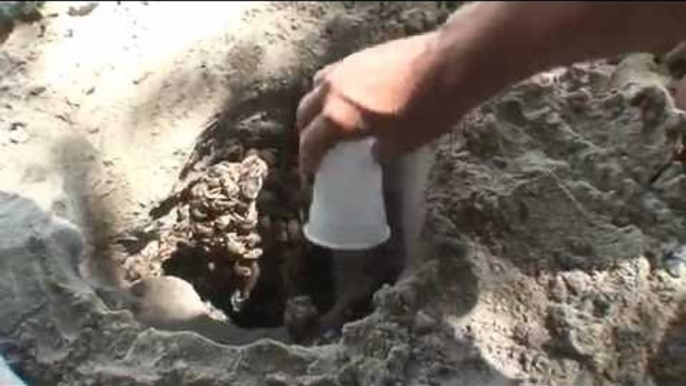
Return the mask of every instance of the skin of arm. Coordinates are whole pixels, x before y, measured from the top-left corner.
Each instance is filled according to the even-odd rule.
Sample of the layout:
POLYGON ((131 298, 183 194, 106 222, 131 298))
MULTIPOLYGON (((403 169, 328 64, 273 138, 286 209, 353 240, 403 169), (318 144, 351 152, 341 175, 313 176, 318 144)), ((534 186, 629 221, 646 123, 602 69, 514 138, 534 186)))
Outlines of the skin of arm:
MULTIPOLYGON (((665 53, 686 37, 686 4, 678 3, 642 2, 486 2, 470 4, 463 17, 455 17, 440 29, 436 39, 440 41, 437 55, 443 58, 443 70, 449 75, 452 68, 460 68, 459 62, 473 63, 475 68, 485 65, 487 69, 503 73, 499 87, 522 79, 553 66, 567 65, 584 60, 609 57, 628 52, 642 52, 665 53), (451 49, 460 46, 469 47, 468 51, 451 49)), ((454 81, 446 84, 448 88, 457 86, 454 81)), ((472 68, 472 72, 484 71, 472 68)))
POLYGON ((466 5, 459 9, 444 26, 432 32, 389 42, 360 51, 320 71, 315 78, 315 88, 302 100, 298 110, 298 126, 301 132, 300 149, 300 167, 305 174, 312 173, 327 150, 340 141, 370 135, 377 137, 375 152, 382 161, 411 151, 444 133, 469 110, 507 87, 540 71, 585 60, 613 56, 628 52, 642 52, 665 53, 686 36, 686 3, 552 2, 480 2, 466 5))

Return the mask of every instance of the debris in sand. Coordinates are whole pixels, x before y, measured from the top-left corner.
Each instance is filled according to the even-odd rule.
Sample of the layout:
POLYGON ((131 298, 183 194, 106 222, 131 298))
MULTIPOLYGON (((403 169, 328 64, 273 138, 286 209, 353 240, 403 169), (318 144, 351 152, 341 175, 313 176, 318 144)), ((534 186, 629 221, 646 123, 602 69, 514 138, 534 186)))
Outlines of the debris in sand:
POLYGON ((69 8, 67 14, 74 17, 74 16, 81 17, 89 15, 99 4, 95 2, 76 7, 73 6, 69 8))
POLYGON ((665 269, 672 277, 677 278, 681 277, 683 268, 686 263, 686 246, 683 245, 673 249, 669 249, 664 253, 663 258, 663 262, 665 269))
POLYGON ((17 144, 23 143, 27 141, 30 137, 28 132, 26 128, 26 124, 22 122, 14 122, 10 125, 8 137, 11 142, 17 144))

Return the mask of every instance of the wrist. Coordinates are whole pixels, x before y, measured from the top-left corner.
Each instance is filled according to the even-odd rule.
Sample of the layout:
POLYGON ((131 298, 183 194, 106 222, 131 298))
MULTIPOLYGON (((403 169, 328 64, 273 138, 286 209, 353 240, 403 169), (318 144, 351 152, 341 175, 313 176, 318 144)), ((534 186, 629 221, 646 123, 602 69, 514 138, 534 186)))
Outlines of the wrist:
POLYGON ((531 74, 538 65, 535 57, 537 42, 521 38, 521 34, 506 33, 512 27, 504 8, 505 4, 484 2, 466 5, 455 13, 448 23, 435 31, 434 56, 437 88, 444 99, 460 104, 451 108, 458 117, 479 103, 489 98, 507 86, 520 80, 531 74))

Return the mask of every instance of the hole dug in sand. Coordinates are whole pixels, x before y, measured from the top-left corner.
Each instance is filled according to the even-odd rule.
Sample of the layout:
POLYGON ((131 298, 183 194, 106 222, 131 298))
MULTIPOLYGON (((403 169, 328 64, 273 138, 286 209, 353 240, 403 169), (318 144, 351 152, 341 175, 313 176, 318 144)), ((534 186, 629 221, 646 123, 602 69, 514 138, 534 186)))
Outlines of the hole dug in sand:
MULTIPOLYGON (((371 297, 381 286, 395 281, 402 267, 402 253, 399 242, 398 194, 387 188, 384 192, 393 235, 387 243, 370 250, 357 252, 332 251, 312 244, 305 239, 302 232, 311 199, 311 186, 303 183, 297 174, 297 157, 291 134, 272 136, 255 134, 243 135, 239 131, 233 138, 223 139, 223 146, 209 146, 199 142, 182 174, 178 189, 151 211, 151 220, 143 230, 134 230, 126 248, 130 253, 121 260, 127 282, 154 282, 159 277, 190 285, 199 297, 190 302, 205 305, 208 311, 197 317, 206 321, 192 323, 189 328, 202 331, 216 329, 222 324, 229 332, 203 334, 219 340, 232 343, 268 337, 300 344, 326 343, 337 337, 343 324, 363 317, 372 311, 371 297), (243 336, 234 339, 226 334, 243 336)), ((217 129, 227 122, 214 122, 200 137, 202 142, 218 141, 213 134, 227 131, 217 129)), ((159 303, 170 296, 182 297, 168 288, 159 293, 159 303)), ((147 315, 138 306, 137 315, 147 315)), ((158 326, 169 327, 164 323, 152 323, 158 326)), ((162 312, 153 312, 152 320, 162 312)), ((173 329, 185 329, 176 323, 173 329)), ((146 284, 134 284, 140 289, 146 284)))

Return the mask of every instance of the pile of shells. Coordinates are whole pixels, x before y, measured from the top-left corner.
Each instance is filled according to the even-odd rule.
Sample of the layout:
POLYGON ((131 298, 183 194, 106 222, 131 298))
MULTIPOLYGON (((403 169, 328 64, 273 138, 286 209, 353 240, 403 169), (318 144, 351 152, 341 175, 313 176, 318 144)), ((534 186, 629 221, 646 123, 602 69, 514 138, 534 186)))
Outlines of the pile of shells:
POLYGON ((258 219, 255 201, 262 186, 263 180, 267 173, 267 166, 258 156, 248 156, 241 164, 222 162, 212 167, 192 186, 187 204, 178 208, 180 221, 175 229, 177 233, 195 242, 207 252, 221 251, 232 257, 238 257, 253 261, 262 255, 261 249, 255 247, 261 242, 256 230, 258 219))
POLYGON ((260 269, 257 260, 264 254, 260 247, 261 239, 257 231, 258 217, 256 200, 262 188, 263 182, 268 173, 268 166, 257 154, 249 154, 241 163, 221 162, 210 167, 205 174, 198 177, 191 185, 187 200, 177 208, 177 220, 172 229, 172 239, 188 243, 210 258, 208 263, 210 269, 230 262, 233 273, 232 277, 237 277, 243 282, 239 289, 232 296, 232 304, 237 310, 247 300, 259 276, 260 269))
POLYGON ((269 173, 269 165, 254 151, 246 155, 241 162, 221 161, 209 167, 186 185, 184 189, 175 195, 175 203, 170 226, 160 226, 159 237, 137 254, 128 258, 124 263, 126 279, 133 281, 148 276, 162 276, 162 264, 185 251, 189 251, 195 265, 203 266, 201 277, 197 281, 200 287, 210 281, 220 281, 228 284, 223 288, 232 288, 231 303, 234 311, 239 311, 252 292, 260 275, 259 259, 263 256, 262 241, 257 229, 259 221, 256 200, 269 173), (146 270, 141 269, 142 264, 148 266, 146 270))
POLYGON ((261 278, 267 287, 278 288, 267 294, 260 294, 274 305, 273 317, 279 319, 288 298, 303 292, 303 278, 308 245, 302 233, 302 226, 309 203, 309 191, 304 189, 295 164, 280 158, 286 158, 275 149, 251 149, 245 152, 241 147, 238 152, 242 157, 232 157, 236 162, 224 160, 207 167, 184 184, 184 188, 172 196, 173 210, 159 222, 159 236, 135 256, 130 256, 124 266, 128 280, 133 281, 146 276, 158 276, 169 273, 181 276, 193 284, 201 295, 205 294, 223 304, 229 297, 230 309, 219 307, 234 314, 242 311, 261 278))

